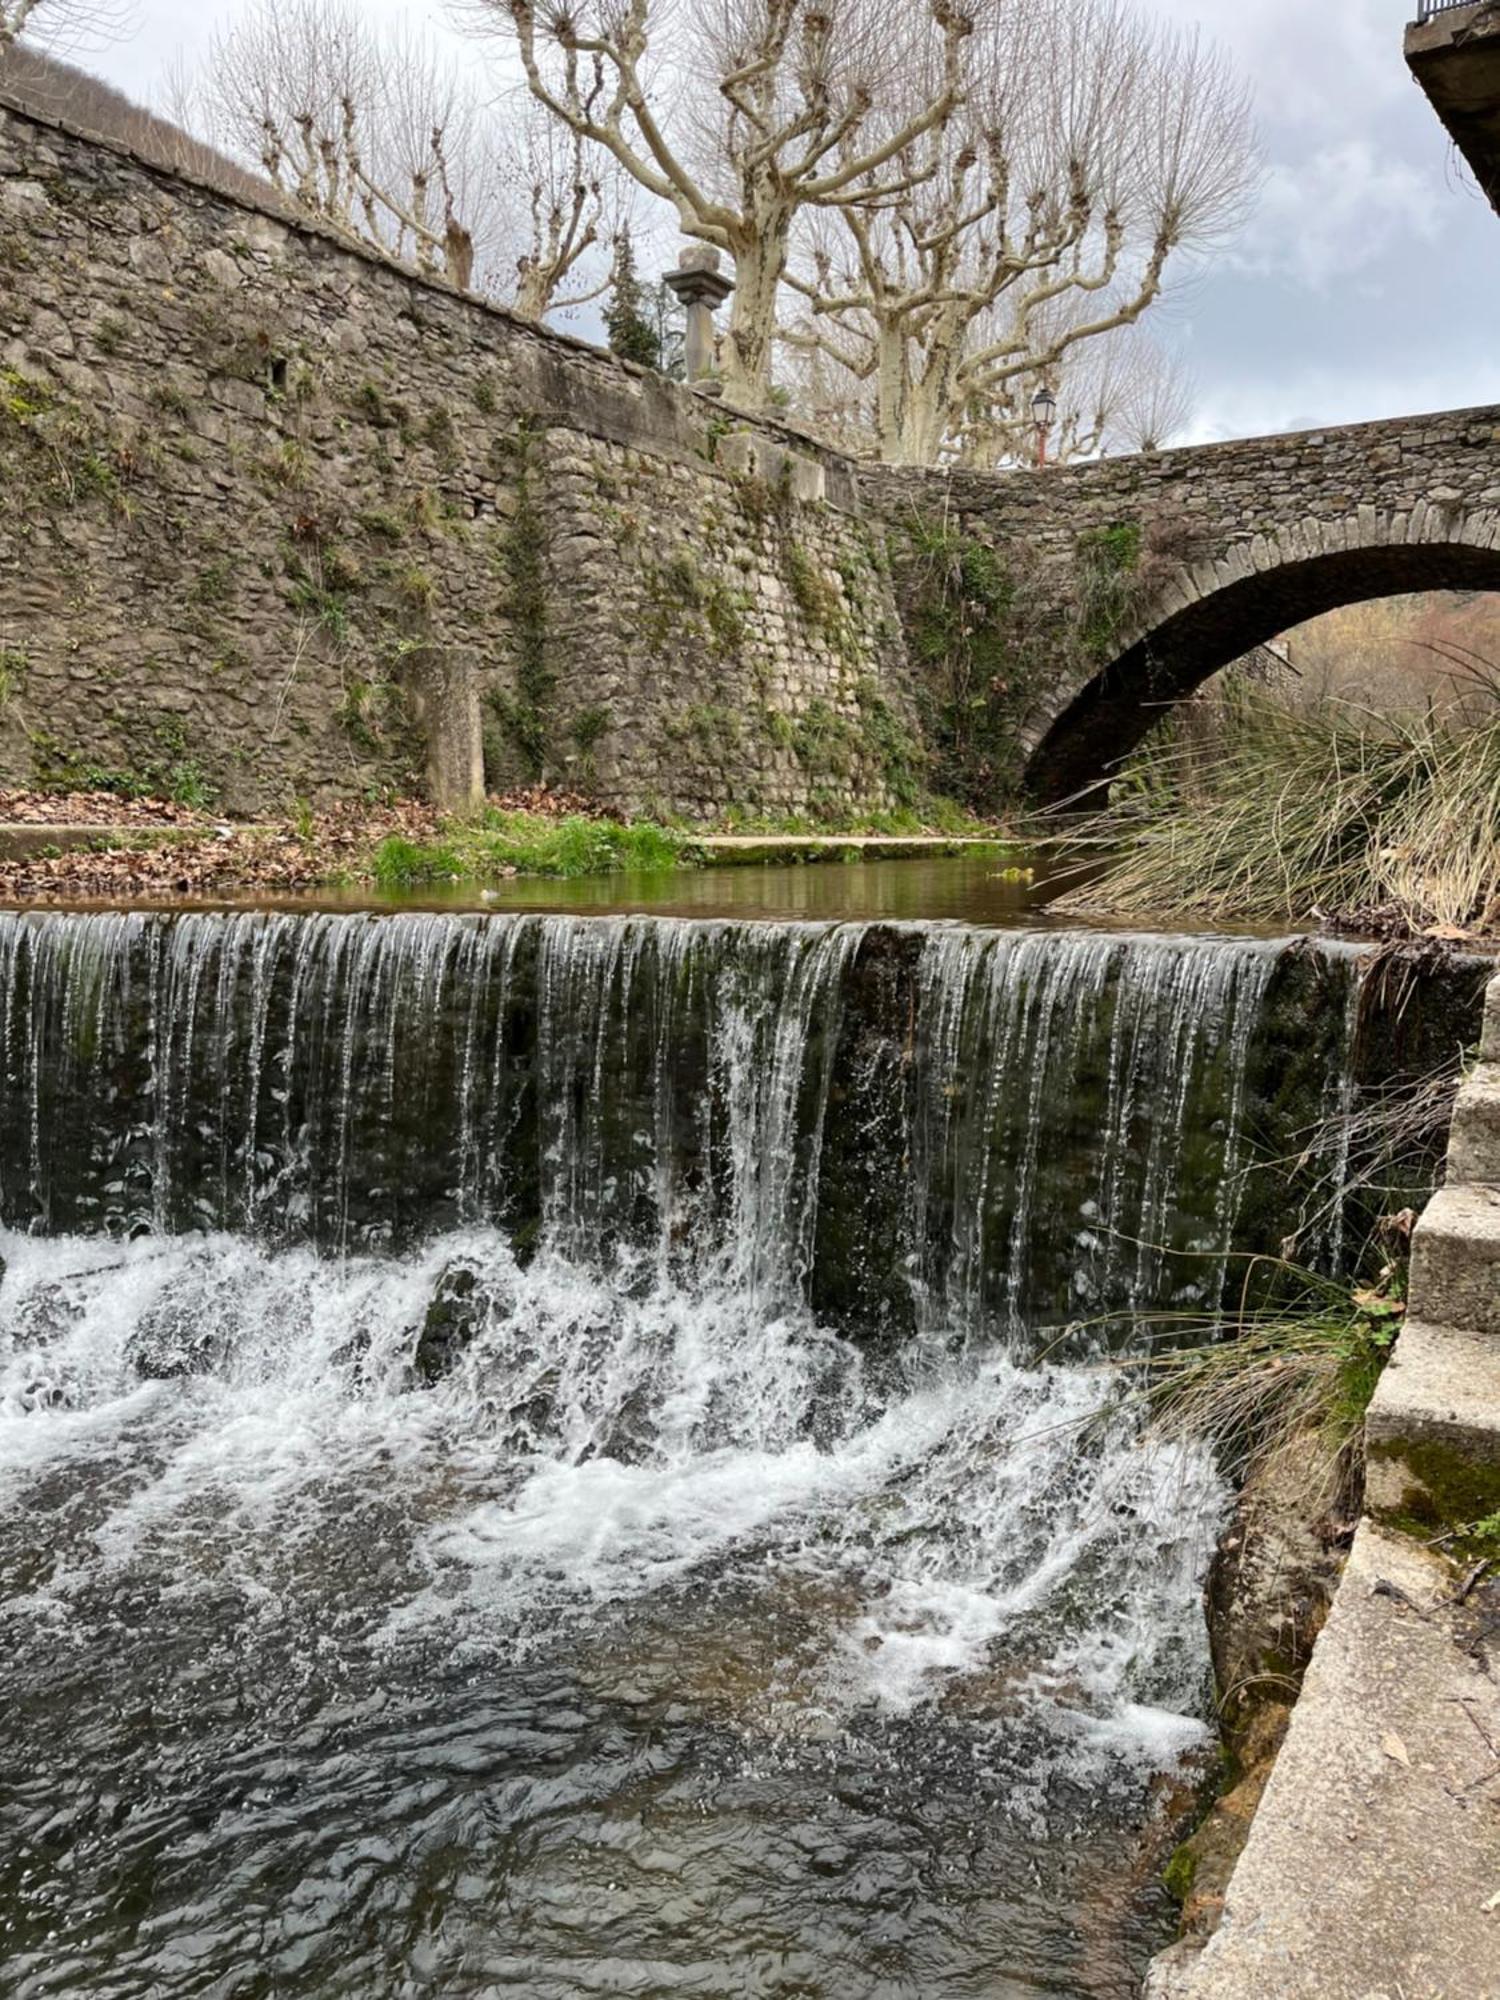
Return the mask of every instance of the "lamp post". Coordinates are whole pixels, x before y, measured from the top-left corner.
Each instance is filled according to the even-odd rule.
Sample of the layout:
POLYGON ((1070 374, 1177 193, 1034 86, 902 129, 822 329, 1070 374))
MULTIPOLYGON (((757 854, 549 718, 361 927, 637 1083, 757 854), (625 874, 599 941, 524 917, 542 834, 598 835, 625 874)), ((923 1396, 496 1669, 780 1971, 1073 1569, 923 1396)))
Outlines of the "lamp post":
POLYGON ((683 253, 679 269, 664 273, 664 282, 686 308, 685 365, 686 380, 691 384, 712 373, 714 354, 714 312, 734 291, 734 280, 721 273, 719 251, 709 246, 694 246, 683 253))
POLYGON ((1033 418, 1037 435, 1037 466, 1042 469, 1047 463, 1047 450, 1049 437, 1056 420, 1057 400, 1045 382, 1033 398, 1032 407, 1033 418))

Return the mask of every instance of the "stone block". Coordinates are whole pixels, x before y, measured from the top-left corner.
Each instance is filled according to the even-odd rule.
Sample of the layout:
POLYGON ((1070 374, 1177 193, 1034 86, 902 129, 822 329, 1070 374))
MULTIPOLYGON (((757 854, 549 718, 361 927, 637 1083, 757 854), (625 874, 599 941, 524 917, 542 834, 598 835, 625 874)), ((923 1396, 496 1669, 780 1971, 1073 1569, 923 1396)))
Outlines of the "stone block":
POLYGON ((1500 979, 1493 980, 1487 990, 1480 1052, 1482 1060, 1500 1064, 1500 979))
POLYGON ((1476 1523, 1500 1510, 1500 1344, 1487 1336, 1414 1319, 1404 1328, 1366 1416, 1367 1467, 1366 1510, 1375 1520, 1430 1535, 1476 1523))
POLYGON ((1429 1204, 1413 1237, 1409 1298, 1412 1314, 1438 1324, 1460 1327, 1500 1339, 1500 1188, 1449 1186, 1438 1193, 1429 1204))
MULTIPOLYGON (((1465 1081, 1455 1106, 1448 1157, 1448 1178, 1451 1184, 1464 1185, 1483 1184, 1500 1185, 1500 1062, 1482 1061, 1465 1081)), ((1487 1005, 1487 1032, 1490 1013, 1487 1005)))

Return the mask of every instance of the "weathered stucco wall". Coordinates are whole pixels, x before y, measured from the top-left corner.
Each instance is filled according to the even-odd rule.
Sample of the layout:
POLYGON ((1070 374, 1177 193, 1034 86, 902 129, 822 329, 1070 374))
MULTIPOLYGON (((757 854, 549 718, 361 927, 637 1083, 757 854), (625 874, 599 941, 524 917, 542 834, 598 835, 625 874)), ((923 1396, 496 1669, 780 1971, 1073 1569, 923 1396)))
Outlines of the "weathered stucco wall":
POLYGON ((451 797, 477 786, 480 741, 491 786, 543 775, 619 806, 707 814, 731 804, 777 809, 884 804, 913 791, 919 757, 882 539, 862 525, 848 465, 591 349, 404 274, 319 229, 185 181, 0 103, 0 784, 126 773, 207 793, 238 812, 437 782, 451 797))

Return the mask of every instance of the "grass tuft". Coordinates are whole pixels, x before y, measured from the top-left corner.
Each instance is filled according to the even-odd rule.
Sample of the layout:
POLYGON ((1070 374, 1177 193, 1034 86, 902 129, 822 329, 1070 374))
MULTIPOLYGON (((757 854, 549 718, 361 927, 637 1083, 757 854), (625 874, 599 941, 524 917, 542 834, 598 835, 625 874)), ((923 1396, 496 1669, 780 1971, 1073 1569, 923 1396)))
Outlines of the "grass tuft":
POLYGON ((419 844, 399 836, 390 837, 376 850, 371 867, 376 882, 386 889, 411 888, 441 882, 481 882, 517 874, 570 878, 604 874, 654 872, 693 862, 691 838, 652 824, 629 825, 577 815, 560 818, 492 808, 472 827, 455 826, 441 843, 419 844))
POLYGON ((1091 841, 1113 834, 1122 857, 1105 882, 1070 898, 1129 912, 1190 911, 1213 920, 1378 919, 1414 934, 1500 931, 1500 685, 1495 685, 1493 713, 1470 724, 1456 705, 1407 716, 1378 716, 1344 703, 1301 708, 1249 685, 1225 691, 1216 743, 1206 749, 1174 735, 1146 749, 1115 787, 1109 812, 1088 827, 1091 841))

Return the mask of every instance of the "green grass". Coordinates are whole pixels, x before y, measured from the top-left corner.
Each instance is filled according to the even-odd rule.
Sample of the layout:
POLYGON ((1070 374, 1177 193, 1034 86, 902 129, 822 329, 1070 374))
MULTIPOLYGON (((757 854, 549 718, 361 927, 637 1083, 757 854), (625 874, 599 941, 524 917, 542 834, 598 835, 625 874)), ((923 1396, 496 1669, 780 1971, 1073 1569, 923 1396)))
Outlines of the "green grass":
POLYGON ((735 834, 813 836, 835 835, 895 838, 940 835, 1002 845, 1012 844, 993 821, 974 816, 951 800, 929 796, 915 806, 876 811, 832 808, 817 814, 772 814, 733 808, 723 816, 722 831, 735 834))
POLYGON ((423 845, 395 835, 382 843, 373 856, 372 873, 382 887, 396 889, 448 881, 479 882, 515 873, 560 878, 617 873, 662 871, 695 862, 694 844, 691 837, 650 824, 629 825, 577 816, 555 819, 532 814, 491 810, 471 826, 455 825, 441 842, 423 845))
MULTIPOLYGON (((491 808, 473 822, 453 821, 429 844, 391 835, 373 852, 367 871, 381 887, 394 890, 441 883, 480 883, 516 874, 556 878, 650 872, 731 862, 733 855, 717 856, 702 844, 706 831, 665 819, 628 823, 579 815, 560 818, 491 808)), ((896 839, 925 835, 979 841, 999 852, 1011 847, 991 822, 976 820, 944 801, 928 801, 921 810, 834 813, 823 816, 755 814, 736 810, 726 814, 719 830, 739 835, 896 839)), ((840 850, 850 860, 862 859, 859 849, 840 850)))

